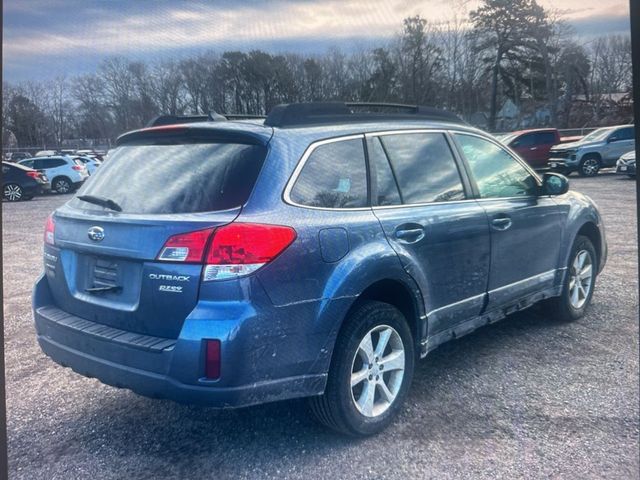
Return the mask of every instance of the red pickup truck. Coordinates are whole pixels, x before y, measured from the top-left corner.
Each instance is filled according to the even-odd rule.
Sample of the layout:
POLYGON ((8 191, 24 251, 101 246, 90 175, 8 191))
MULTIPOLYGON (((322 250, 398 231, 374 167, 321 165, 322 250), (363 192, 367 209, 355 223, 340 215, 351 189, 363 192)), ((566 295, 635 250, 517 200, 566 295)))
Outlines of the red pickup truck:
POLYGON ((546 168, 550 150, 552 146, 562 143, 572 142, 581 138, 581 136, 561 137, 557 129, 551 128, 543 128, 517 131, 504 135, 498 137, 501 142, 509 147, 520 155, 529 165, 535 169, 541 169, 546 168))

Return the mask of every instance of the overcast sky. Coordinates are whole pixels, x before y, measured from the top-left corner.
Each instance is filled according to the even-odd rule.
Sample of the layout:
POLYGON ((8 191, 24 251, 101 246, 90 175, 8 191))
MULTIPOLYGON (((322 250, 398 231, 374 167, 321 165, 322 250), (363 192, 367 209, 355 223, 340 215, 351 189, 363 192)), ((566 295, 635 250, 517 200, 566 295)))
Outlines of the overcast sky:
MULTIPOLYGON (((191 1, 171 0, 3 0, 3 74, 6 81, 49 78, 62 73, 70 75, 93 71, 101 59, 116 54, 150 61, 202 52, 207 50, 260 49, 275 52, 289 51, 307 53, 322 53, 332 46, 346 50, 385 43, 400 30, 403 18, 417 14, 435 22, 452 18, 456 10, 452 5, 459 4, 462 11, 475 8, 479 1, 403 0, 297 0, 191 1)), ((629 32, 629 2, 616 0, 539 0, 544 7, 560 11, 586 43, 593 35, 629 32)))

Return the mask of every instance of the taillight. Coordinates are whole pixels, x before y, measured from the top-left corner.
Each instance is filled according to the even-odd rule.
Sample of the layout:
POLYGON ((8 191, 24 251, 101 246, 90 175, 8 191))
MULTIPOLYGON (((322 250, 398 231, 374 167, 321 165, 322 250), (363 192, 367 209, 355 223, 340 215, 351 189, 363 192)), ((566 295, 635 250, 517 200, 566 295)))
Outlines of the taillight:
POLYGON ((250 274, 270 262, 286 249, 296 239, 296 233, 294 229, 286 226, 242 223, 234 223, 214 229, 201 230, 173 236, 166 242, 158 256, 158 260, 199 263, 204 263, 203 281, 222 280, 240 277, 250 274), (204 262, 202 257, 206 249, 207 253, 204 262))
POLYGON ((85 169, 85 167, 83 166, 78 165, 74 165, 73 164, 72 169, 76 171, 81 171, 85 169))
POLYGON ((47 218, 45 226, 44 241, 46 244, 53 245, 55 244, 54 240, 55 228, 55 224, 53 218, 53 214, 50 214, 47 218))
POLYGON ((286 249, 296 239, 296 233, 294 229, 286 226, 255 224, 232 223, 216 230, 206 257, 203 277, 204 281, 229 279, 250 274, 270 262, 286 249))
POLYGON ((38 179, 40 177, 41 173, 37 171, 28 171, 27 170, 26 175, 34 179, 38 179))
POLYGON ((220 340, 205 340, 206 344, 205 353, 205 375, 207 379, 217 379, 220 377, 221 351, 221 344, 220 340))
POLYGON ((190 263, 201 263, 203 260, 203 255, 210 237, 214 229, 212 228, 175 235, 169 238, 158 256, 158 260, 183 262, 190 263))

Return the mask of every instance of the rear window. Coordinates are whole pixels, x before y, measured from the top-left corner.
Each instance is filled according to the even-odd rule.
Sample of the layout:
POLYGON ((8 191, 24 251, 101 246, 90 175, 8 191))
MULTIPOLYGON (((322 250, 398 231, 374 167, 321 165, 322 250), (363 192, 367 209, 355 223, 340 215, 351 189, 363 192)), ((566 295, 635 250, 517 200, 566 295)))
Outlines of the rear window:
MULTIPOLYGON (((195 143, 191 144, 149 145, 124 145, 111 152, 109 159, 80 191, 79 195, 90 195, 111 200, 121 207, 123 213, 152 214, 191 213, 224 210, 240 206, 246 202, 252 190, 266 155, 266 146, 229 143, 195 143)), ((103 207, 73 198, 71 205, 77 208, 102 210, 103 207)))

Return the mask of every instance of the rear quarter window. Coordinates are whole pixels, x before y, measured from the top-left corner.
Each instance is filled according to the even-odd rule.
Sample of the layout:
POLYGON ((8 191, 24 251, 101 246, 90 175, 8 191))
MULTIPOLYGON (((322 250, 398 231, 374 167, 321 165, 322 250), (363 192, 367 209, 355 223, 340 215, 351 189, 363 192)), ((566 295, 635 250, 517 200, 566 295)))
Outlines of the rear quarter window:
POLYGON ((341 140, 319 145, 311 153, 307 159, 290 193, 290 198, 294 203, 305 206, 324 208, 353 208, 366 207, 368 202, 366 168, 366 164, 362 138, 341 140))
MULTIPOLYGON (((266 156, 266 146, 231 143, 194 143, 190 144, 123 145, 111 152, 109 159, 81 189, 79 194, 96 196, 112 200, 121 207, 123 213, 156 214, 190 213, 225 210, 241 206, 248 200, 266 156)), ((100 209, 104 208, 73 198, 71 206, 84 209, 100 209)))

